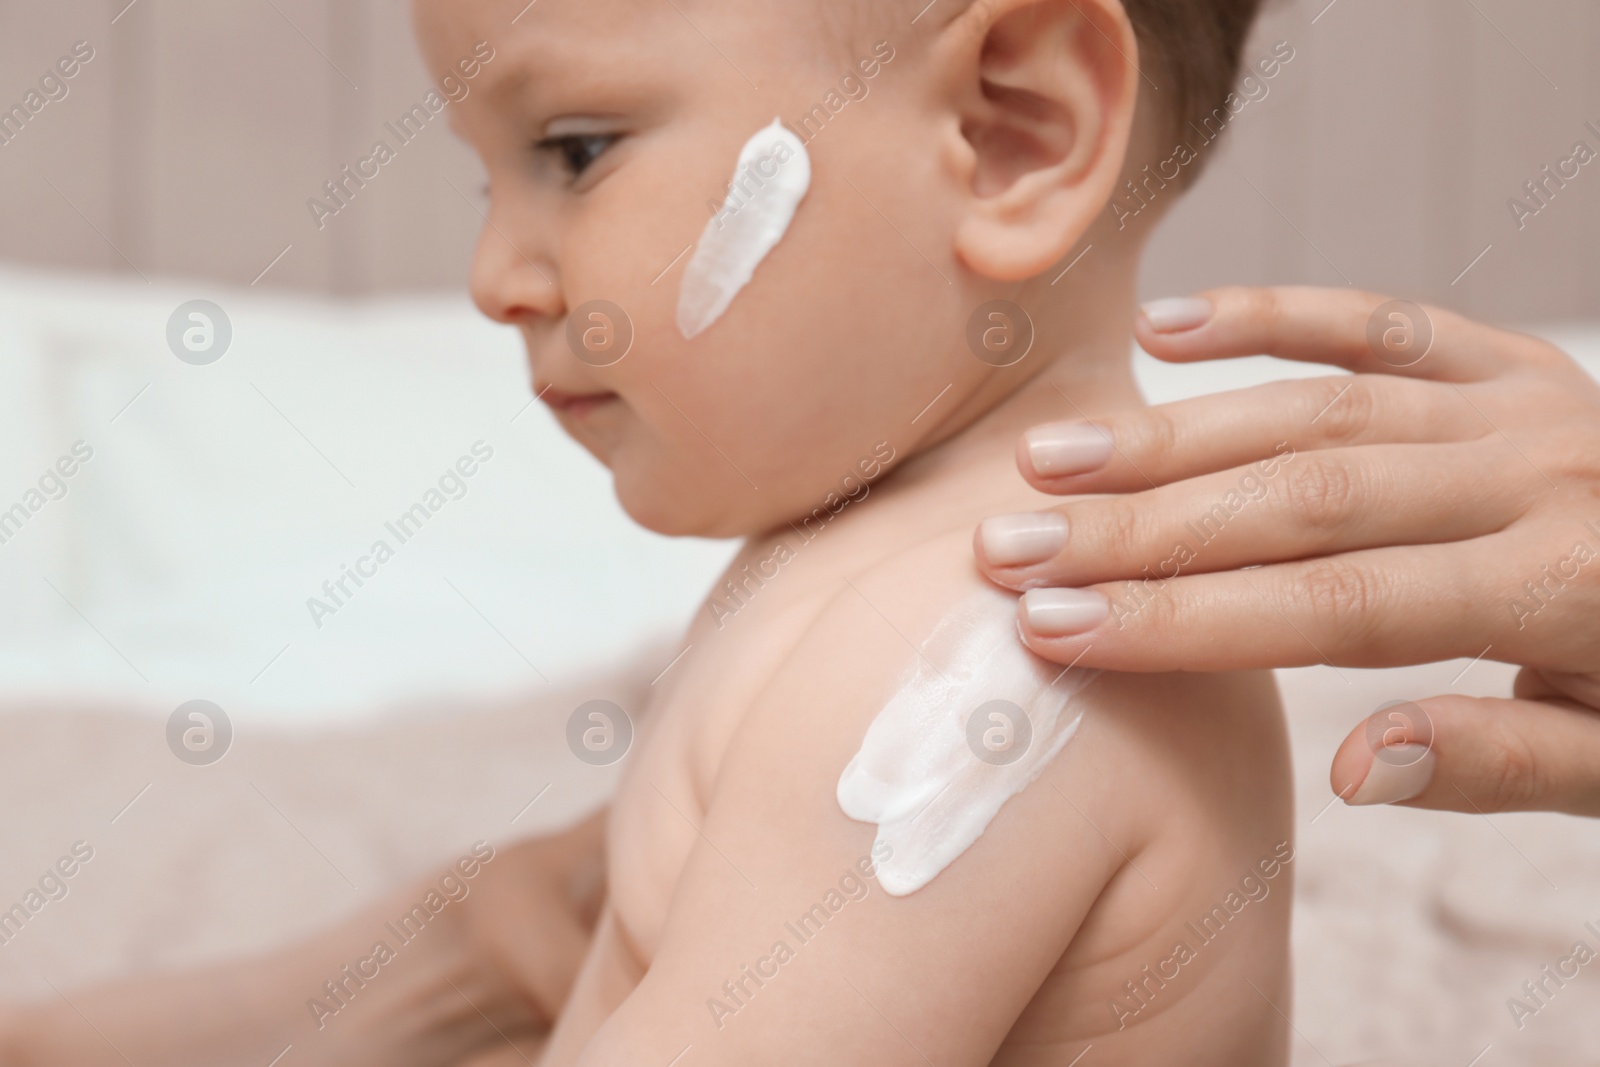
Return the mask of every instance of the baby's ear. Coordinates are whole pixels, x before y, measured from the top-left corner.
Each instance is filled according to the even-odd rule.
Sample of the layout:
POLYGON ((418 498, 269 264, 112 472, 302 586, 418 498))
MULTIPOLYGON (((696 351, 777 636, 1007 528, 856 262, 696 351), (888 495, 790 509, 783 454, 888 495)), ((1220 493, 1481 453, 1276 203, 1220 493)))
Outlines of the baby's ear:
POLYGON ((1109 200, 1121 171, 1133 124, 1139 77, 1136 38, 1120 0, 978 0, 943 30, 942 73, 957 120, 947 158, 965 192, 965 209, 955 235, 956 253, 970 270, 1000 281, 1017 281, 1041 274, 1073 248, 1109 200))

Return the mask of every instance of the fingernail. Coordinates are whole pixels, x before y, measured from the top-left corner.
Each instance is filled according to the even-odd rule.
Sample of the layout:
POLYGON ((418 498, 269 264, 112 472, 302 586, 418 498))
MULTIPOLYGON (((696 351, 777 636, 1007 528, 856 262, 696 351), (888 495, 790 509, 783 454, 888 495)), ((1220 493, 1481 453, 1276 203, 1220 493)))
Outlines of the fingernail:
POLYGON ((1067 522, 1064 516, 1054 512, 1002 514, 984 519, 979 525, 979 540, 984 558, 991 565, 1001 567, 1029 566, 1049 560, 1061 551, 1067 539, 1067 522))
POLYGON ((1434 776, 1436 759, 1429 746, 1405 743, 1381 748, 1373 760, 1366 778, 1346 803, 1351 806, 1362 806, 1394 803, 1415 797, 1427 788, 1434 776))
POLYGON ((1057 477, 1083 473, 1101 468, 1110 458, 1114 450, 1110 432, 1083 420, 1036 425, 1025 432, 1024 440, 1029 460, 1036 475, 1057 477))
POLYGON ((1172 333, 1193 329, 1203 325, 1212 318, 1214 311, 1212 303, 1205 298, 1183 297, 1156 300, 1143 305, 1141 311, 1152 329, 1158 333, 1172 333))
POLYGON ((1030 590, 1022 596, 1023 610, 1029 629, 1039 636, 1048 638, 1073 636, 1088 631, 1103 622, 1109 616, 1109 601, 1101 594, 1092 590, 1046 588, 1030 590))

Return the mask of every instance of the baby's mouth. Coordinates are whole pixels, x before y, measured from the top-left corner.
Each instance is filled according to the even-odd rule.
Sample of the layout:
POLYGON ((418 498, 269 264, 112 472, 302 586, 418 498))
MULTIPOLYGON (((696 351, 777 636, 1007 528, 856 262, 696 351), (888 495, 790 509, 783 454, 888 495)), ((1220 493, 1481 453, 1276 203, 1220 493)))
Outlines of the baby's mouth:
POLYGON ((573 393, 547 387, 539 393, 539 398, 558 414, 566 415, 576 419, 582 419, 597 409, 620 400, 618 394, 611 392, 573 393))

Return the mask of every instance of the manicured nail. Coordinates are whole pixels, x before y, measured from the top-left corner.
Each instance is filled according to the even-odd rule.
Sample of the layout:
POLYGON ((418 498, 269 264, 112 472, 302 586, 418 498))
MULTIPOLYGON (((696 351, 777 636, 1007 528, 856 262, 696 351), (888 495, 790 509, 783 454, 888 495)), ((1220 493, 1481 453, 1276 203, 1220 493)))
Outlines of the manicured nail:
POLYGON ((1426 789, 1434 777, 1436 757, 1427 745, 1404 743, 1383 748, 1375 756, 1365 780, 1347 802, 1351 807, 1394 803, 1415 797, 1426 789))
POLYGON ((1067 522, 1064 516, 1054 512, 1038 512, 1001 515, 984 519, 979 526, 979 540, 985 560, 992 566, 1003 567, 1031 566, 1053 558, 1064 547, 1067 536, 1067 522))
POLYGON ((1183 297, 1156 300, 1143 305, 1141 310, 1151 329, 1158 333, 1172 333, 1193 329, 1203 325, 1212 318, 1214 311, 1212 303, 1205 298, 1183 297))
POLYGON ((1109 431, 1086 421, 1070 421, 1034 426, 1024 433, 1025 446, 1032 468, 1039 476, 1058 477, 1079 474, 1098 469, 1108 462, 1114 451, 1112 438, 1109 431))
POLYGON ((1088 631, 1103 622, 1109 616, 1109 601, 1101 594, 1092 590, 1056 588, 1031 589, 1022 596, 1023 610, 1029 629, 1039 636, 1048 638, 1073 636, 1088 631))

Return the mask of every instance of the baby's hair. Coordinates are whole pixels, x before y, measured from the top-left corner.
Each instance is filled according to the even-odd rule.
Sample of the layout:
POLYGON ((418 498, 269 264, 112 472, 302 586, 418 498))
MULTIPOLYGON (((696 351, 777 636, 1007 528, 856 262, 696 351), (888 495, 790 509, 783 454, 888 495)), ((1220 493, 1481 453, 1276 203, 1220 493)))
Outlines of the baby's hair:
MULTIPOLYGON (((1164 113, 1167 121, 1164 131, 1183 140, 1192 126, 1197 132, 1218 107, 1222 106, 1238 77, 1243 47, 1261 5, 1261 0, 1121 0, 1141 45, 1141 68, 1157 87, 1153 101, 1164 113)), ((1186 167, 1182 182, 1192 181, 1201 167, 1186 167)))
MULTIPOLYGON (((1140 43, 1141 91, 1150 93, 1150 103, 1163 117, 1162 136, 1192 141, 1195 132, 1206 142, 1205 123, 1225 101, 1238 77, 1244 44, 1264 0, 1121 0, 1140 43)), ((859 41, 876 35, 892 40, 904 29, 907 10, 950 20, 976 6, 990 7, 994 0, 965 0, 928 5, 926 0, 845 0, 845 4, 822 4, 822 18, 830 27, 835 45, 848 40, 859 51, 859 41)), ((1179 184, 1187 186, 1201 171, 1204 160, 1184 168, 1179 184)))

